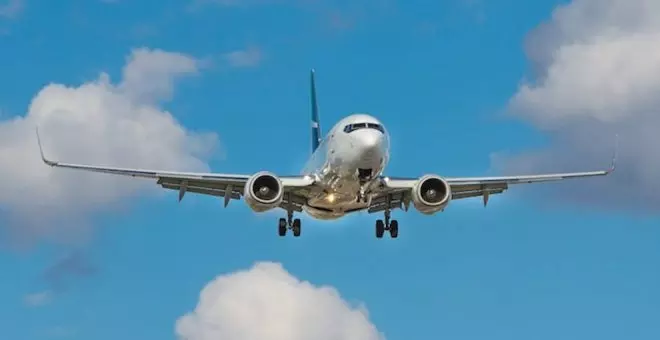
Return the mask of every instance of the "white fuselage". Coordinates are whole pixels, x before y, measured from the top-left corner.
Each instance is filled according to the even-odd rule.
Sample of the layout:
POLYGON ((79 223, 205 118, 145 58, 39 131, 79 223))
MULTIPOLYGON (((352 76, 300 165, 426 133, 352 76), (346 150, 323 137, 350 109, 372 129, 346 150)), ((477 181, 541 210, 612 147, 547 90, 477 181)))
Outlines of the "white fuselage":
POLYGON ((377 180, 382 173, 389 160, 389 135, 380 122, 375 118, 366 114, 354 114, 339 121, 328 133, 312 155, 302 174, 315 177, 321 190, 310 197, 304 209, 313 217, 321 219, 333 219, 338 218, 349 212, 360 210, 369 206, 370 199, 369 186, 377 180), (361 188, 365 194, 366 202, 358 200, 361 188))

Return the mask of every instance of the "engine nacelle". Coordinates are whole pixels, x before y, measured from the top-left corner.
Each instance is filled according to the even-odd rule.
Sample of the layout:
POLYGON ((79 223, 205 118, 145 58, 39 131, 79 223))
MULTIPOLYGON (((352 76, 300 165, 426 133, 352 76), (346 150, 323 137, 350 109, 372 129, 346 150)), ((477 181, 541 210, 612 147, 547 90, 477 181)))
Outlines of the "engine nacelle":
POLYGON ((251 209, 256 212, 263 212, 278 207, 283 200, 283 186, 281 180, 275 175, 269 172, 263 171, 251 176, 244 187, 244 197, 246 202, 251 209))
POLYGON ((413 188, 412 193, 412 200, 414 207, 420 212, 429 215, 442 210, 448 205, 451 199, 451 187, 444 179, 436 175, 423 175, 417 182, 413 188))

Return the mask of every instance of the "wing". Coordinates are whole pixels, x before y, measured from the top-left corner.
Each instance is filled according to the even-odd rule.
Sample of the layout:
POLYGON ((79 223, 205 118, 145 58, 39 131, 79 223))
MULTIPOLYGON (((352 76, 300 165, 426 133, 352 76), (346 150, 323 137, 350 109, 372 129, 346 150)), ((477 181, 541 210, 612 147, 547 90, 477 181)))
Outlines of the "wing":
MULTIPOLYGON (((66 168, 91 172, 104 173, 132 177, 153 179, 164 188, 179 191, 179 201, 183 198, 186 192, 215 196, 224 198, 224 206, 226 207, 231 199, 239 200, 243 195, 245 186, 251 175, 239 174, 180 172, 124 168, 65 163, 50 160, 45 157, 38 131, 37 138, 42 160, 46 164, 52 167, 66 168)), ((314 184, 314 180, 306 176, 279 176, 284 188, 284 200, 279 207, 286 208, 291 208, 296 211, 301 211, 306 199, 307 190, 314 184)))
MULTIPOLYGON (((528 183, 536 183, 578 178, 583 178, 601 176, 605 176, 613 172, 616 168, 617 148, 615 150, 610 167, 606 170, 596 171, 514 176, 474 177, 446 177, 444 178, 451 187, 452 196, 452 200, 465 198, 483 196, 484 207, 487 204, 489 196, 493 194, 499 194, 508 189, 509 185, 528 183)), ((371 213, 385 210, 389 204, 390 209, 399 208, 408 210, 411 198, 411 190, 417 182, 419 178, 397 178, 383 177, 378 192, 372 199, 371 203, 368 210, 371 213)))

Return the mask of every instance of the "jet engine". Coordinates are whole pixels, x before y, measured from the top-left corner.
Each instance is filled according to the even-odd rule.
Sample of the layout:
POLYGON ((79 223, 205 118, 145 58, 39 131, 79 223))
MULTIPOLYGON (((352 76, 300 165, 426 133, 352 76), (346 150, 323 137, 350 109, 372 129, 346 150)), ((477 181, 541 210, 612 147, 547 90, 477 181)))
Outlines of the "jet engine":
POLYGON ((420 178, 412 189, 412 201, 415 208, 421 213, 429 215, 442 210, 448 205, 451 199, 451 186, 443 179, 436 175, 425 175, 420 178))
POLYGON ((282 203, 284 190, 281 180, 275 175, 269 172, 263 171, 251 176, 246 183, 244 190, 245 201, 252 210, 256 212, 263 212, 277 207, 282 203))

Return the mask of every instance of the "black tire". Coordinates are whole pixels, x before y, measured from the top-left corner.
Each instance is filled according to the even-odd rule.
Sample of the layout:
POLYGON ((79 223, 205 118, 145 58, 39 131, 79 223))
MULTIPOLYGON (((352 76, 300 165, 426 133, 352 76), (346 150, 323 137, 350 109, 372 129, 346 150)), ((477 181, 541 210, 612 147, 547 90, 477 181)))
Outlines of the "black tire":
POLYGON ((278 235, 282 237, 286 235, 287 227, 287 223, 286 219, 282 218, 279 219, 278 228, 278 235))
POLYGON ((382 238, 384 233, 385 228, 383 220, 380 220, 380 219, 376 221, 376 237, 378 238, 382 238))
POLYGON ((301 233, 301 223, 300 219, 294 219, 292 227, 292 229, 294 237, 299 237, 301 233))
POLYGON ((397 238, 398 236, 398 221, 396 220, 392 220, 390 223, 390 234, 391 238, 397 238))

